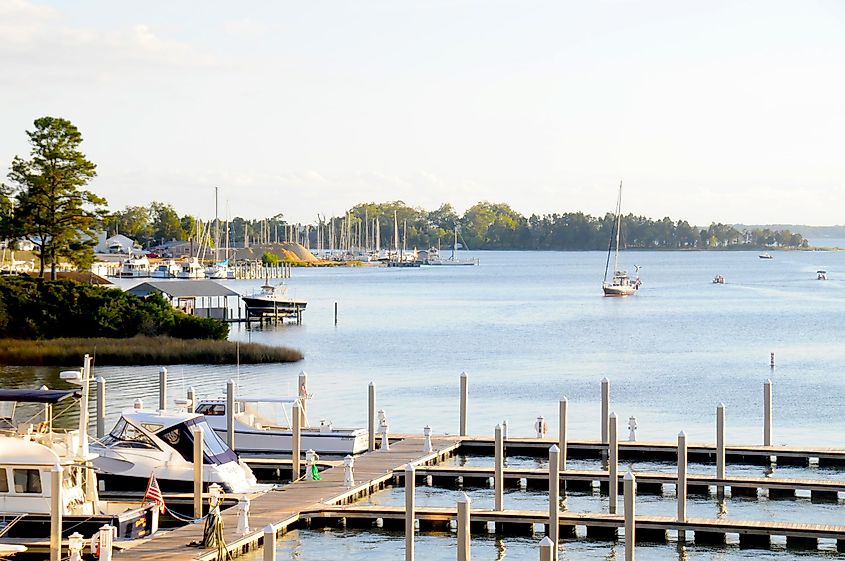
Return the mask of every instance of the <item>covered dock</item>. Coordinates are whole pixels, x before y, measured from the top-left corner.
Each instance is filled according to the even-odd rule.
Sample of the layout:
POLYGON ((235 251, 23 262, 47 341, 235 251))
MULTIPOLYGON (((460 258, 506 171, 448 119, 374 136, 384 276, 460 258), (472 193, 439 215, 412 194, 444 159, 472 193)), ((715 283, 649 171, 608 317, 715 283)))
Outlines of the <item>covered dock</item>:
POLYGON ((226 321, 233 319, 229 302, 229 298, 235 298, 235 310, 240 310, 240 294, 216 282, 209 280, 169 281, 149 281, 141 283, 127 290, 128 293, 141 297, 146 297, 154 293, 159 293, 169 300, 174 307, 188 314, 219 319, 226 321))

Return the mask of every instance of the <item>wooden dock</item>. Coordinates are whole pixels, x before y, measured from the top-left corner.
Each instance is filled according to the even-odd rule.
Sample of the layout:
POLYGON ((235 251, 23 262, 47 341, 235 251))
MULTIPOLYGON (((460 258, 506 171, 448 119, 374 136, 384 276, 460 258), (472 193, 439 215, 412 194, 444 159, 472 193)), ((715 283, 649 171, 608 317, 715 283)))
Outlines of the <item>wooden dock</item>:
MULTIPOLYGON (((689 518, 682 523, 668 516, 636 516, 636 536, 638 542, 668 542, 668 531, 692 532, 696 543, 724 543, 726 534, 738 534, 741 545, 752 547, 769 547, 773 536, 785 537, 787 546, 800 549, 815 548, 819 539, 835 540, 840 551, 845 550, 845 526, 769 521, 751 521, 723 519, 689 518)), ((347 526, 363 527, 375 526, 378 520, 387 528, 400 526, 405 517, 403 507, 353 505, 326 507, 303 514, 314 525, 327 526, 340 524, 343 519, 347 526)), ((536 525, 548 525, 548 511, 476 509, 470 512, 470 531, 478 534, 487 533, 491 522, 497 534, 532 536, 536 525)), ((559 515, 560 537, 575 538, 577 526, 585 527, 587 537, 599 539, 619 539, 619 529, 624 527, 624 516, 600 513, 575 513, 563 511, 559 515)), ((420 523, 420 531, 447 531, 455 524, 457 512, 455 507, 416 507, 415 514, 420 523)))
MULTIPOLYGON (((341 465, 322 471, 320 481, 300 480, 262 495, 251 501, 249 514, 250 532, 244 535, 237 535, 237 509, 228 509, 222 513, 227 550, 233 555, 238 555, 262 544, 264 527, 272 525, 278 535, 298 523, 302 512, 351 503, 386 487, 393 479, 393 472, 401 466, 411 463, 415 465, 435 464, 453 455, 459 444, 458 438, 432 437, 434 453, 423 453, 423 437, 409 437, 392 445, 389 451, 376 451, 363 454, 355 459, 354 474, 356 485, 349 488, 344 484, 344 469, 341 465)), ((187 561, 192 560, 213 561, 218 558, 217 550, 188 546, 201 541, 203 525, 196 524, 165 532, 138 543, 120 554, 120 559, 126 561, 138 560, 187 561)))
MULTIPOLYGON (((770 498, 794 498, 797 491, 809 492, 813 501, 838 501, 838 493, 845 493, 845 480, 821 480, 790 478, 735 476, 719 479, 713 475, 689 474, 687 478, 688 493, 693 494, 707 494, 710 487, 729 487, 733 496, 757 496, 760 490, 767 490, 770 498)), ((417 481, 424 483, 426 478, 431 478, 431 485, 449 487, 487 487, 494 476, 494 467, 472 467, 426 466, 416 470, 417 481)), ((597 484, 606 491, 609 478, 609 471, 591 470, 567 470, 558 472, 562 487, 571 490, 589 491, 597 484)), ((527 468, 504 468, 504 485, 511 488, 520 486, 524 480, 526 488, 548 489, 548 470, 527 468)), ((664 485, 674 487, 677 483, 677 474, 656 472, 636 472, 639 494, 662 494, 664 485)), ((622 490, 622 473, 618 478, 618 489, 622 490)), ((399 478, 404 478, 404 471, 398 470, 395 475, 399 478)))
MULTIPOLYGON (((754 465, 768 465, 772 463, 783 465, 807 466, 817 461, 820 467, 845 467, 845 448, 821 447, 742 445, 726 445, 726 461, 754 465)), ((656 441, 619 441, 619 460, 655 460, 676 461, 677 443, 656 441)), ((521 455, 539 457, 547 457, 549 447, 558 443, 557 439, 541 438, 508 438, 505 443, 505 453, 512 456, 521 455)), ((569 440, 567 448, 569 458, 601 458, 608 445, 598 440, 569 440)), ((494 442, 492 437, 463 437, 461 452, 493 455, 494 442)), ((688 457, 690 462, 699 462, 710 463, 715 461, 716 453, 715 446, 711 444, 691 443, 688 447, 688 457)))

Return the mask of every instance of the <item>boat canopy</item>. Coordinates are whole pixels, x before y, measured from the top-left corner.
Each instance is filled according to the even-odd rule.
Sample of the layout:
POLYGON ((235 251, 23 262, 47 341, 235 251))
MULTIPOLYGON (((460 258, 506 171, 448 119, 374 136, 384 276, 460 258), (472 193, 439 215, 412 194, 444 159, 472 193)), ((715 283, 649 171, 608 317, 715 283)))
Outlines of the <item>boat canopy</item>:
POLYGON ((295 396, 271 397, 240 397, 236 396, 235 401, 243 403, 273 403, 292 404, 298 402, 299 398, 295 396))
POLYGON ((30 389, 0 389, 0 401, 5 402, 47 403, 53 404, 71 397, 80 398, 81 396, 80 392, 75 390, 52 390, 30 389))

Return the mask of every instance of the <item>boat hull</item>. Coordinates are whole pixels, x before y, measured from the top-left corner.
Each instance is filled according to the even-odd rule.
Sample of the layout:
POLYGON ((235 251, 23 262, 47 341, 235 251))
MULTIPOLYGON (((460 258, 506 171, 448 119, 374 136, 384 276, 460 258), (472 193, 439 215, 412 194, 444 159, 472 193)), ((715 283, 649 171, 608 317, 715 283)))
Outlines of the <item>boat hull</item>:
MULTIPOLYGON (((300 438, 300 450, 313 450, 320 455, 342 456, 358 454, 364 452, 368 449, 368 436, 366 431, 362 429, 339 430, 335 429, 330 432, 320 432, 316 429, 302 431, 300 438)), ((291 454, 292 435, 290 430, 274 430, 244 429, 235 429, 235 451, 240 454, 291 454)), ((226 428, 213 427, 215 431, 222 439, 226 439, 226 428)))
POLYGON ((307 302, 296 300, 270 300, 258 297, 250 297, 246 296, 242 298, 247 311, 250 316, 258 317, 266 315, 293 314, 302 312, 307 307, 307 302))
MULTIPOLYGON (((78 532, 87 537, 95 535, 103 525, 110 525, 117 528, 117 539, 136 539, 146 537, 154 533, 158 526, 158 516, 157 507, 153 504, 138 506, 138 501, 128 502, 118 504, 125 504, 126 510, 122 513, 90 515, 63 515, 62 538, 67 539, 73 532, 78 532)), ((14 543, 14 538, 42 538, 49 539, 50 533, 51 515, 46 512, 36 514, 27 514, 20 520, 14 524, 9 526, 3 537, 3 543, 14 543)), ((6 531, 6 524, 14 518, 14 513, 1 513, 5 522, 1 525, 6 531)))
POLYGON ((605 296, 612 297, 623 297, 632 295, 636 293, 636 288, 632 286, 623 286, 607 285, 603 285, 602 289, 605 296))

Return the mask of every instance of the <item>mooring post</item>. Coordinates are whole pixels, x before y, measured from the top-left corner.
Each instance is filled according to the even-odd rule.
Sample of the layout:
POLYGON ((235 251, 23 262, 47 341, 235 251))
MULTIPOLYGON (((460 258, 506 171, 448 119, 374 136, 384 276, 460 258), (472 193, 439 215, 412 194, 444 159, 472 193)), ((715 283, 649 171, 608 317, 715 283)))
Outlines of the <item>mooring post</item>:
POLYGON ((764 383, 763 393, 764 411, 763 442, 764 446, 772 446, 772 431, 773 421, 772 398, 772 383, 771 379, 766 379, 764 383))
POLYGON ((300 447, 301 443, 301 425, 302 417, 299 405, 296 403, 291 407, 292 425, 292 439, 291 443, 292 455, 292 481, 296 481, 300 476, 300 459, 301 451, 300 447))
POLYGON ((308 397, 307 386, 307 375, 305 371, 301 371, 298 376, 298 395, 300 403, 301 412, 303 416, 307 417, 307 401, 308 397))
POLYGON ((618 427, 616 413, 612 412, 609 417, 609 442, 608 446, 609 468, 608 492, 609 502, 609 514, 617 514, 618 498, 618 427))
POLYGON ((50 470, 51 492, 50 535, 50 561, 60 561, 62 557, 62 512, 64 504, 63 502, 62 491, 63 468, 57 464, 50 470))
POLYGON ((625 543, 625 561, 635 561, 635 545, 636 541, 635 532, 635 512, 636 490, 636 479, 634 474, 629 470, 624 477, 624 521, 625 543))
POLYGON ((539 557, 540 561, 553 561, 554 545, 551 539, 547 536, 540 541, 539 548, 539 557))
POLYGON ((274 527, 269 524, 264 528, 263 545, 263 561, 276 561, 276 533, 274 527))
POLYGON ((226 385, 226 427, 227 425, 226 441, 229 447, 233 450, 235 449, 235 432, 234 428, 235 406, 235 380, 229 379, 226 385))
POLYGON ((203 477, 203 462, 204 436, 202 426, 195 426, 193 430, 193 507, 194 519, 200 519, 203 515, 203 496, 202 496, 204 484, 203 477))
POLYGON ((775 354, 776 353, 772 352, 770 354, 770 368, 773 369, 775 368, 775 354))
POLYGON ((136 398, 133 403, 133 408, 137 410, 139 410, 143 409, 143 400, 140 398, 136 398))
MULTIPOLYGON (((725 404, 720 402, 717 407, 716 414, 716 475, 717 479, 725 479, 726 475, 725 432, 725 404)), ((720 493, 724 491, 724 486, 717 487, 720 493)))
POLYGON ((565 395, 559 402, 559 430, 560 470, 566 470, 567 454, 568 406, 568 400, 565 395))
POLYGON ((466 436, 467 434, 468 395, 468 375, 465 371, 460 374, 460 436, 466 436))
POLYGON ((116 528, 116 527, 106 524, 99 528, 98 537, 99 556, 97 561, 112 561, 113 538, 116 528))
POLYGON ((549 529, 547 535, 553 543, 553 559, 556 559, 557 546, 559 542, 559 529, 560 477, 558 467, 560 463, 560 448, 556 445, 552 445, 549 449, 549 516, 548 525, 549 529))
POLYGON ((167 375, 168 373, 166 368, 162 367, 159 372, 159 410, 167 410, 167 375))
POLYGON ((96 377, 96 435, 97 439, 102 439, 105 434, 105 422, 106 400, 106 380, 101 376, 96 377))
POLYGON ((504 456, 504 445, 501 425, 496 425, 494 435, 494 460, 495 464, 494 471, 494 492, 495 496, 494 507, 495 510, 504 510, 503 502, 504 456))
POLYGON ((238 514, 237 533, 242 536, 250 532, 249 521, 250 499, 243 495, 238 502, 238 514))
POLYGON ((84 548, 85 542, 83 535, 78 532, 74 532, 69 536, 68 545, 69 561, 82 561, 82 552, 84 548))
POLYGON ((336 301, 334 304, 334 324, 337 325, 338 321, 338 304, 336 301))
POLYGON ((189 403, 189 411, 191 412, 195 411, 197 406, 196 397, 196 391, 193 386, 189 386, 186 392, 186 398, 189 403))
POLYGON ((408 463, 405 468, 405 561, 413 561, 414 557, 415 519, 415 468, 413 464, 408 463))
MULTIPOLYGON (((677 481, 676 486, 677 508, 677 522, 685 522, 687 519, 686 509, 687 495, 687 446, 686 433, 682 431, 678 433, 677 456, 677 481)), ((678 542, 682 544, 685 540, 685 534, 684 530, 678 530, 678 542)))
POLYGON ((470 561, 471 557, 471 543, 470 520, 471 499, 463 492, 457 501, 457 561, 470 561))
POLYGON ((354 458, 350 455, 346 455, 343 461, 344 463, 344 484, 346 488, 350 488, 355 485, 353 469, 354 467, 354 458))
POLYGON ((506 419, 501 422, 503 436, 503 440, 507 442, 508 436, 508 420, 506 419))
POLYGON ((376 404, 376 390, 374 382, 370 381, 368 389, 368 451, 375 451, 375 426, 376 404))
POLYGON ((423 453, 431 453, 433 449, 431 438, 431 427, 427 424, 423 429, 424 442, 423 443, 423 453))
POLYGON ((608 421, 610 402, 610 383, 607 377, 603 377, 601 381, 601 440, 602 444, 607 444, 609 435, 608 430, 608 421))

